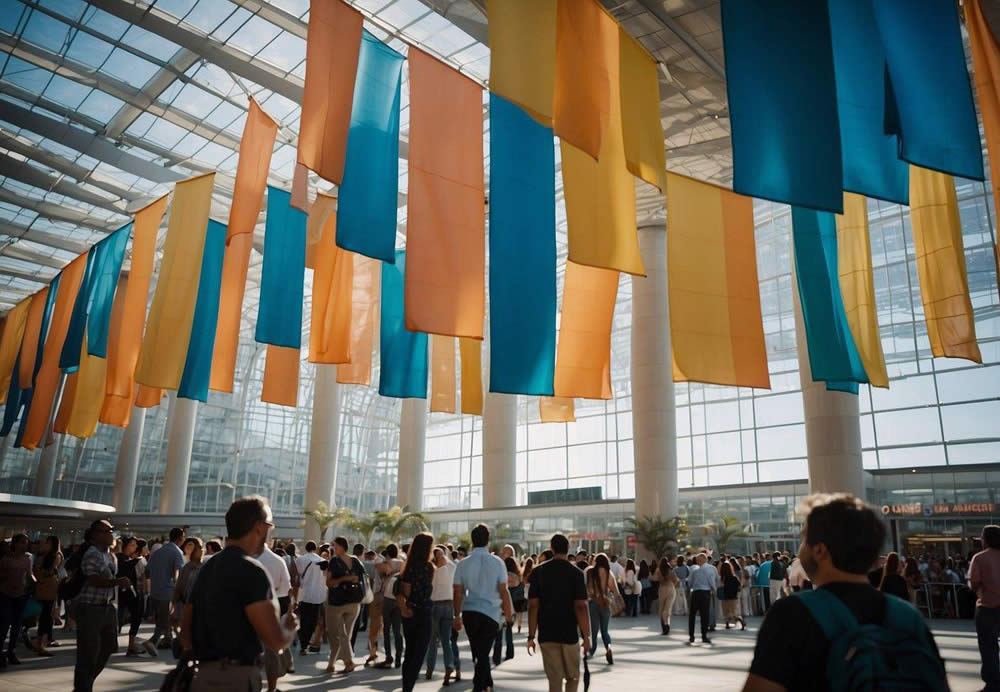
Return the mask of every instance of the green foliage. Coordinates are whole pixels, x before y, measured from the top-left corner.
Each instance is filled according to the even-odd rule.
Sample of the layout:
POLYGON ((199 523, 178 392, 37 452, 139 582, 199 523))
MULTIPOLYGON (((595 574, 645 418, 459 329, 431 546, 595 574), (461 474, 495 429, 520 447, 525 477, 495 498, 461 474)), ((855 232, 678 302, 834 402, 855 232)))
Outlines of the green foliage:
POLYGON ((716 550, 720 553, 725 553, 729 543, 733 538, 746 537, 751 537, 750 526, 744 524, 740 519, 726 515, 724 515, 696 527, 694 534, 711 540, 715 545, 716 550))
POLYGON ((330 509, 324 501, 317 501, 315 508, 311 510, 304 510, 305 516, 315 521, 320 531, 320 542, 326 542, 326 533, 330 526, 335 525, 349 527, 354 518, 352 511, 347 508, 330 509))
POLYGON ((681 540, 687 537, 689 532, 685 519, 679 516, 668 519, 652 516, 637 518, 626 518, 625 523, 625 533, 635 537, 636 541, 657 559, 672 556, 677 549, 681 540))

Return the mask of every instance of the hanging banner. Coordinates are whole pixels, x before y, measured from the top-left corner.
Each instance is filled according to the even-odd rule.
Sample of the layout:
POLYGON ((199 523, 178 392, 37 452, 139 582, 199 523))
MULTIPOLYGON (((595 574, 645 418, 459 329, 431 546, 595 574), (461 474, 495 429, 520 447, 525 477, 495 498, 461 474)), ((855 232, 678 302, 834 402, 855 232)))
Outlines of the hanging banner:
POLYGON ((733 157, 733 190, 739 194, 815 209, 842 212, 843 173, 835 73, 833 65, 829 15, 826 2, 722 0, 721 10, 733 157))
POLYGON ((5 402, 11 381, 16 373, 17 358, 23 341, 27 317, 32 298, 27 296, 8 312, 0 339, 0 398, 0 403, 5 402))
POLYGON ((349 125, 362 30, 362 14, 340 0, 311 0, 306 47, 306 72, 299 130, 297 161, 327 180, 338 185, 342 182, 349 125))
POLYGON ((462 414, 482 416, 483 411, 483 393, 481 356, 482 342, 474 339, 460 338, 459 343, 461 362, 461 410, 462 414))
POLYGON ((20 360, 20 353, 15 360, 14 371, 9 383, 6 395, 5 403, 2 421, 0 425, 0 437, 4 438, 9 435, 17 419, 20 414, 24 403, 23 399, 27 391, 22 391, 19 386, 17 372, 20 360))
POLYGON ((962 233, 955 186, 952 177, 942 173, 912 166, 910 173, 910 217, 916 253, 916 260, 925 320, 932 353, 937 357, 955 357, 983 363, 976 336, 974 314, 969 293, 962 233))
POLYGON ((241 138, 228 227, 227 246, 237 236, 243 234, 253 235, 261 211, 270 163, 279 124, 265 113, 254 99, 250 96, 248 113, 241 138))
POLYGON ((243 314, 243 304, 249 261, 254 239, 253 234, 242 234, 232 237, 225 249, 220 286, 219 313, 216 328, 209 388, 213 391, 232 393, 236 361, 243 314))
POLYGON ((836 217, 839 284, 847 321, 855 344, 870 382, 874 386, 888 388, 888 379, 878 322, 875 298, 866 198, 852 193, 845 193, 844 207, 845 213, 836 217))
POLYGON ((51 305, 49 293, 59 286, 53 281, 53 286, 46 286, 30 298, 18 367, 17 378, 21 390, 32 389, 34 376, 36 356, 44 341, 44 334, 42 328, 47 305, 51 305))
POLYGON ((337 383, 356 384, 370 386, 371 377, 373 342, 375 329, 379 321, 379 307, 381 262, 358 254, 353 254, 354 263, 352 293, 351 338, 350 350, 351 363, 337 365, 337 383))
POLYGON ((456 346, 454 337, 430 335, 431 361, 430 369, 431 385, 430 412, 456 413, 456 346))
POLYGON ((490 391, 517 394, 551 395, 555 362, 556 300, 556 227, 554 150, 552 130, 540 125, 514 104, 495 94, 491 94, 490 179, 489 289, 490 299, 490 391))
POLYGON ((225 249, 226 227, 217 221, 208 220, 196 305, 187 354, 177 396, 206 402, 208 393, 220 298, 220 287, 225 249))
MULTIPOLYGON (((552 128, 554 87, 556 56, 556 0, 487 0, 488 34, 490 53, 490 72, 489 87, 492 93, 518 106, 546 128, 552 128)), ((491 105, 491 121, 494 116, 491 105)))
POLYGON ((404 57, 365 31, 362 38, 347 145, 346 164, 343 182, 338 191, 336 243, 340 248, 393 263, 397 226, 399 162, 399 132, 401 76, 404 57))
MULTIPOLYGON (((355 254, 336 246, 336 217, 331 214, 321 230, 321 238, 315 246, 314 254, 316 262, 314 270, 308 362, 333 364, 348 363, 351 359, 351 345, 352 295, 354 260, 355 254)), ((324 196, 318 198, 316 206, 320 205, 319 200, 330 199, 324 196)))
POLYGON ((176 183, 156 288, 149 312, 135 375, 135 380, 150 387, 176 390, 179 385, 186 359, 196 303, 199 279, 215 173, 209 173, 176 183))
POLYGON ((326 227, 336 212, 337 198, 327 194, 320 192, 310 210, 307 217, 306 238, 306 254, 305 265, 307 269, 316 269, 317 265, 315 256, 326 227))
POLYGON ((300 349, 267 345, 261 400, 263 402, 292 407, 296 407, 299 382, 300 349))
POLYGON ((89 307, 86 330, 87 338, 87 353, 105 359, 107 355, 111 312, 128 241, 132 235, 134 223, 130 222, 95 245, 90 252, 96 252, 89 282, 89 307))
POLYGON ((152 408, 160 405, 165 393, 162 388, 152 388, 140 384, 137 389, 134 403, 136 407, 143 408, 152 408))
POLYGON ((668 172, 666 176, 667 208, 668 285, 674 381, 693 381, 713 384, 770 389, 770 384, 759 294, 752 199, 722 188, 668 172))
POLYGON ((266 230, 258 312, 255 336, 257 342, 298 349, 301 345, 305 260, 306 226, 306 215, 290 206, 290 193, 268 186, 266 230))
POLYGON ((623 27, 619 27, 620 95, 624 147, 628 171, 663 191, 666 167, 664 133, 661 118, 658 68, 653 59, 643 48, 623 27))
POLYGON ((381 274, 380 374, 379 395, 400 398, 427 398, 428 362, 428 334, 408 330, 405 325, 403 291, 407 259, 404 249, 396 253, 395 264, 382 263, 381 274))
POLYGON ((574 399, 561 397, 550 397, 544 396, 539 398, 539 406, 540 422, 547 423, 575 422, 575 410, 574 399))
POLYGON ((84 343, 84 335, 87 319, 87 311, 90 303, 93 265, 97 252, 96 244, 86 254, 86 265, 71 313, 67 333, 59 359, 59 368, 67 373, 76 372, 79 366, 81 347, 84 343))
POLYGON ((309 185, 308 176, 308 169, 299 162, 294 168, 290 204, 294 208, 308 214, 310 209, 308 189, 309 185))
POLYGON ((600 399, 611 399, 613 395, 610 376, 611 336, 619 276, 617 272, 567 262, 566 267, 554 383, 554 391, 557 397, 600 399))

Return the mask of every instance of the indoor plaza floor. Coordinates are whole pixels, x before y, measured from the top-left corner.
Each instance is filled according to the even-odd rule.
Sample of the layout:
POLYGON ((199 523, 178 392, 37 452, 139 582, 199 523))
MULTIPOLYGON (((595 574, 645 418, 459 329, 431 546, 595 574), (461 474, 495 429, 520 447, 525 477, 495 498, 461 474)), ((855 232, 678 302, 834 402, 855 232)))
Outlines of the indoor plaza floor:
MULTIPOLYGON (((606 665, 600 647, 591 664, 591 689, 598 692, 625 684, 632 690, 677 689, 736 690, 743 686, 761 619, 757 617, 748 618, 748 630, 716 630, 711 647, 700 643, 690 647, 685 645, 686 617, 675 616, 671 636, 661 637, 654 616, 612 618, 611 631, 615 665, 606 665)), ((328 650, 325 644, 320 654, 296 657, 296 672, 279 680, 280 691, 315 692, 322 690, 388 691, 400 689, 400 670, 359 669, 347 676, 324 673, 328 650)), ((24 653, 21 666, 10 666, 0 679, 0 688, 9 692, 68 690, 72 685, 74 657, 74 634, 57 632, 61 645, 49 660, 24 653)), ((974 627, 970 620, 932 620, 931 625, 947 669, 952 692, 969 692, 982 688, 974 627)), ((135 692, 158 689, 172 662, 169 651, 160 651, 160 658, 124 658, 125 637, 119 637, 121 648, 95 683, 95 691, 135 692)), ((525 691, 547 690, 540 654, 529 657, 525 647, 526 628, 515 636, 516 656, 493 670, 495 688, 525 691)), ((459 638, 463 680, 450 686, 462 690, 471 688, 471 657, 464 634, 459 638)), ((441 659, 430 682, 421 673, 416 690, 440 689, 443 676, 443 666, 441 659)), ((144 624, 139 637, 149 637, 153 626, 144 624)), ((358 641, 356 663, 363 661, 363 645, 358 641)))

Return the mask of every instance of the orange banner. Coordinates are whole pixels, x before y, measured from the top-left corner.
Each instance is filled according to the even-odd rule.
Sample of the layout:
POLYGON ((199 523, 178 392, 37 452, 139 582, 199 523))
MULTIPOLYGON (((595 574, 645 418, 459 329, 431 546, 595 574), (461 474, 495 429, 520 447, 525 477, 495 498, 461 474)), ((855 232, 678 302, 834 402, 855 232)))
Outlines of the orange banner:
POLYGON ((548 397, 544 396, 539 398, 539 404, 540 422, 546 423, 575 422, 575 406, 574 399, 561 397, 548 397))
POLYGON ((250 97, 250 104, 240 143, 239 155, 227 230, 227 245, 236 236, 243 234, 253 235, 260 214, 278 127, 277 123, 263 111, 254 99, 250 97))
POLYGON ((33 298, 29 297, 24 299, 9 311, 4 322, 3 333, 0 339, 0 404, 5 402, 17 357, 23 340, 28 312, 33 298))
POLYGON ((460 338, 459 342, 461 361, 461 412, 464 414, 481 416, 483 412, 483 395, 481 358, 482 342, 474 339, 460 338))
POLYGON ((254 234, 242 234, 232 238, 225 249, 220 287, 220 297, 209 387, 213 391, 231 393, 233 389, 234 373, 242 321, 242 314, 248 268, 254 238, 254 234))
POLYGON ((134 402, 136 407, 143 408, 151 408, 159 406, 164 396, 164 390, 159 388, 153 388, 139 384, 134 402))
POLYGON ((664 133, 661 118, 659 86, 657 65, 643 47, 621 26, 619 30, 620 58, 620 102, 625 155, 629 172, 663 191, 666 166, 664 133))
POLYGON ((76 395, 79 371, 67 375, 64 385, 57 413, 54 419, 52 431, 55 433, 66 434, 68 423, 76 395))
POLYGON ((307 38, 305 83, 300 122, 297 160, 324 179, 339 185, 342 181, 362 31, 362 14, 339 0, 313 0, 310 4, 310 14, 307 38))
POLYGON ((351 363, 337 365, 337 382, 345 384, 353 384, 370 385, 371 376, 373 343, 375 336, 375 329, 379 321, 379 310, 381 262, 355 253, 354 260, 352 295, 351 338, 350 350, 351 363))
POLYGON ((297 406, 297 397, 299 386, 300 349, 283 347, 268 344, 267 347, 261 401, 279 405, 293 407, 297 406))
POLYGON ((323 236, 325 227, 331 216, 335 217, 336 207, 336 197, 319 192, 315 201, 310 208, 307 219, 306 253, 305 266, 310 269, 316 269, 316 251, 323 236))
MULTIPOLYGON (((326 218, 320 230, 320 239, 314 246, 313 256, 315 260, 308 361, 316 363, 338 364, 351 362, 352 289, 355 254, 342 249, 336 245, 336 214, 324 214, 326 218)), ((322 195, 317 198, 316 209, 333 201, 330 197, 322 195)), ((310 215, 310 226, 314 216, 310 215)))
POLYGON ((135 371, 142 339, 158 232, 167 203, 166 195, 135 213, 131 251, 131 263, 129 273, 120 279, 112 310, 108 342, 106 392, 100 418, 101 422, 121 427, 127 426, 130 420, 135 388, 135 371))
POLYGON ((310 206, 309 201, 308 186, 309 188, 308 170, 303 164, 297 163, 294 169, 292 185, 292 192, 290 202, 290 206, 298 209, 308 214, 310 206))
POLYGON ((456 413, 456 373, 455 338, 441 335, 431 335, 431 388, 430 411, 435 412, 456 413))
POLYGON ((42 356, 42 363, 36 379, 30 410, 24 429, 22 443, 25 448, 31 450, 36 449, 41 442, 50 418, 56 394, 62 374, 58 364, 68 329, 70 319, 86 266, 88 253, 84 253, 68 264, 62 271, 42 356))
POLYGON ((26 319, 21 350, 22 355, 19 366, 18 377, 19 389, 24 390, 32 388, 35 360, 37 352, 45 306, 48 298, 50 287, 46 286, 31 297, 26 319))
POLYGON ((405 286, 405 327, 412 331, 482 339, 485 302, 485 204, 483 160, 483 94, 480 86, 443 63, 412 47, 408 53, 410 89, 409 181, 405 286))
POLYGON ((66 433, 78 438, 89 438, 95 433, 105 393, 107 365, 106 359, 91 355, 87 351, 86 339, 82 346, 79 370, 67 376, 59 408, 53 428, 55 433, 66 433))
POLYGON ((613 395, 610 376, 611 336, 619 276, 618 272, 566 262, 566 266, 554 383, 554 392, 557 397, 597 399, 611 399, 613 395))

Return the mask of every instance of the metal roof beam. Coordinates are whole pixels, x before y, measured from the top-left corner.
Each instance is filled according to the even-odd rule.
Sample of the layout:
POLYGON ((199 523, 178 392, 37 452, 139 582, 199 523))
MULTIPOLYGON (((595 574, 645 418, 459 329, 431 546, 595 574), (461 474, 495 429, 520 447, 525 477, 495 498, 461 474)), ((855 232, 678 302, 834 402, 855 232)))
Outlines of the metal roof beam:
POLYGON ((57 175, 52 175, 31 165, 26 162, 6 154, 0 154, 0 176, 9 177, 31 186, 56 193, 89 204, 103 208, 118 214, 126 214, 124 204, 117 204, 105 197, 89 191, 77 184, 68 182, 57 175))
POLYGON ((719 79, 725 81, 726 77, 724 68, 678 21, 668 14, 660 0, 638 0, 639 4, 657 20, 663 27, 671 32, 681 40, 709 69, 719 79))
POLYGON ((54 220, 82 226, 106 233, 110 232, 122 224, 110 224, 101 219, 90 216, 82 212, 60 205, 44 201, 31 199, 0 186, 0 202, 2 202, 32 210, 41 216, 54 220))
POLYGON ((24 226, 0 221, 0 234, 13 238, 21 239, 78 254, 88 251, 89 245, 50 232, 32 229, 24 226))
MULTIPOLYGON (((186 49, 182 49, 170 59, 170 67, 162 67, 146 82, 141 91, 142 95, 152 101, 156 101, 167 88, 176 81, 178 73, 182 74, 201 58, 195 53, 186 49)), ((113 139, 119 137, 145 110, 131 104, 126 104, 107 125, 106 134, 113 139)))
POLYGON ((0 274, 44 285, 50 284, 56 273, 48 274, 34 274, 11 268, 4 267, 0 264, 0 274))
POLYGON ((8 245, 2 249, 2 255, 22 261, 33 263, 61 270, 67 264, 56 258, 27 248, 21 247, 16 243, 8 245))

